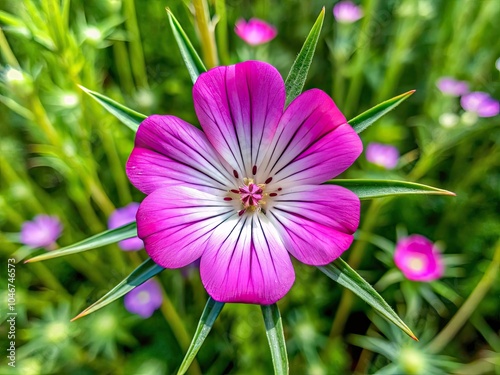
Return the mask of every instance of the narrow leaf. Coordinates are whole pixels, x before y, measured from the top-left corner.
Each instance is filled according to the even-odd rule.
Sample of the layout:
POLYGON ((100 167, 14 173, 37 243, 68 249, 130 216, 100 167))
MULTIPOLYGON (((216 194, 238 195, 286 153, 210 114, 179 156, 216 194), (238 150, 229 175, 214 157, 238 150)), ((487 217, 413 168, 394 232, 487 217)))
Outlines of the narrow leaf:
POLYGON ((105 295, 74 318, 70 320, 73 321, 94 312, 116 300, 164 270, 164 268, 156 264, 153 260, 149 258, 138 267, 126 278, 117 285, 105 295))
POLYGON ((383 102, 368 110, 362 113, 349 121, 348 122, 354 129, 358 134, 367 128, 384 115, 392 110, 409 97, 416 91, 412 90, 405 93, 383 102))
POLYGON ((169 8, 166 8, 169 20, 170 25, 185 64, 187 68, 193 84, 195 83, 199 75, 207 70, 202 61, 182 27, 169 8))
POLYGON ((316 21, 308 35, 297 57, 294 62, 288 75, 285 84, 287 96, 286 99, 286 106, 301 93, 307 77, 308 71, 313 59, 316 47, 321 31, 325 13, 325 8, 323 7, 316 21))
POLYGON ((417 194, 424 195, 442 195, 455 196, 455 193, 445 190, 421 184, 403 181, 367 179, 335 179, 327 182, 327 184, 333 184, 345 187, 353 192, 362 200, 392 196, 407 195, 413 195, 417 194))
POLYGON ((111 244, 130 238, 137 236, 137 226, 135 222, 117 228, 105 231, 74 244, 60 249, 54 250, 32 258, 25 261, 25 263, 30 263, 64 256, 86 251, 111 244))
POLYGON ((375 309, 379 314, 390 322, 394 324, 413 339, 419 341, 413 333, 386 302, 368 282, 367 282, 346 263, 340 257, 337 260, 325 266, 318 267, 320 270, 333 280, 350 290, 375 309))
POLYGON ((274 371, 274 375, 289 374, 289 367, 282 321, 278 306, 274 304, 272 305, 261 305, 266 330, 266 334, 271 352, 274 371))
POLYGON ((79 86, 81 89, 95 100, 109 112, 125 125, 135 132, 137 131, 139 125, 147 116, 122 105, 108 97, 99 93, 90 90, 80 85, 79 86))
POLYGON ((205 307, 199 322, 194 336, 182 363, 177 373, 179 375, 185 374, 209 333, 213 325, 224 305, 225 304, 214 300, 210 297, 205 307))

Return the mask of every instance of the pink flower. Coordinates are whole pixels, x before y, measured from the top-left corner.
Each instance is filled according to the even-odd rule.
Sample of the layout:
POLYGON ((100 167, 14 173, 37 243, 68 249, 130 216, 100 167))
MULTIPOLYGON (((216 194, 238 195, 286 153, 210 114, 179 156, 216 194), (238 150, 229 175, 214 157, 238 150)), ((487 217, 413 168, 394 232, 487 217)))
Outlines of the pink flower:
POLYGON ((200 258, 201 279, 209 295, 217 301, 268 304, 276 302, 288 292, 295 280, 290 254, 308 265, 325 265, 339 257, 350 245, 359 222, 360 204, 358 197, 347 189, 333 185, 320 185, 345 171, 363 151, 361 141, 329 96, 322 91, 315 89, 304 92, 285 109, 285 85, 277 70, 268 63, 249 61, 234 65, 218 67, 200 75, 193 88, 194 107, 203 131, 173 116, 150 115, 139 127, 133 151, 127 163, 127 176, 137 188, 148 195, 142 203, 137 214, 138 234, 144 240, 147 253, 158 264, 166 268, 181 268, 200 258))
POLYGON ((363 13, 361 8, 350 1, 341 1, 334 5, 333 12, 334 16, 337 22, 344 23, 352 23, 362 18, 363 17, 363 13))
POLYGON ((276 37, 277 33, 276 28, 262 20, 256 18, 252 18, 247 22, 243 19, 238 20, 235 25, 235 33, 242 39, 247 43, 254 46, 266 43, 270 41, 276 37))
POLYGON ((448 95, 453 96, 459 96, 467 94, 469 91, 469 87, 467 82, 463 81, 456 80, 451 77, 442 77, 437 81, 436 85, 441 92, 448 95))
MULTIPOLYGON (((136 219, 136 214, 139 207, 139 203, 132 202, 128 205, 122 208, 116 209, 110 216, 108 220, 108 228, 113 229, 134 222, 136 219)), ((125 251, 135 251, 143 249, 144 247, 143 241, 137 237, 126 239, 118 242, 118 246, 125 251)))
POLYGON ((149 318, 153 313, 156 310, 161 306, 163 299, 161 288, 157 281, 151 279, 137 287, 125 295, 124 300, 125 308, 130 312, 141 316, 144 318, 149 318))
POLYGON ((63 228, 62 224, 56 216, 38 215, 31 221, 24 222, 21 228, 20 238, 20 242, 26 245, 34 248, 41 247, 52 247, 55 245, 55 241, 59 238, 62 232, 63 228))
POLYGON ((427 282, 442 278, 444 271, 444 265, 441 254, 437 248, 430 240, 423 236, 419 235, 412 235, 402 239, 397 243, 394 258, 396 266, 400 269, 406 278, 413 281, 427 282))
POLYGON ((471 92, 461 98, 461 105, 464 110, 471 112, 475 112, 480 117, 492 117, 498 115, 500 112, 500 103, 496 100, 490 97, 490 95, 484 92, 471 92))
POLYGON ((371 143, 367 146, 366 153, 366 158, 369 162, 383 167, 386 169, 393 169, 397 166, 399 158, 399 152, 397 148, 391 145, 382 144, 378 143, 371 143))

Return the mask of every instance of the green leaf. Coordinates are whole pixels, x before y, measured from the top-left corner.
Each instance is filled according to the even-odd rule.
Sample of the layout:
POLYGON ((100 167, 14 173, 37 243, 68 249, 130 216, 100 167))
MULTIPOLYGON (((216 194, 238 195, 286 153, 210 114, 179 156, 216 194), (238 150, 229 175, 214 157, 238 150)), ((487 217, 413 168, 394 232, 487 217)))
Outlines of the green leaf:
POLYGON ((195 83, 199 75, 207 70, 202 61, 182 27, 169 8, 166 8, 169 20, 170 25, 185 64, 187 68, 193 84, 195 83))
POLYGON ((261 305, 266 330, 266 334, 271 351, 274 373, 280 375, 289 373, 289 367, 282 321, 278 307, 275 303, 271 305, 261 305))
POLYGON ((421 194, 428 195, 442 195, 455 196, 455 193, 445 190, 421 184, 403 181, 367 179, 334 179, 327 182, 327 184, 332 184, 342 186, 352 191, 362 200, 392 196, 421 194))
POLYGON ((205 307, 199 322, 195 333, 189 348, 177 373, 179 375, 185 374, 209 333, 213 325, 224 305, 224 303, 215 301, 210 297, 205 307))
POLYGON ((325 13, 325 8, 323 7, 315 23, 309 33, 298 55, 293 64, 285 82, 285 86, 287 95, 286 100, 286 106, 301 93, 307 77, 308 71, 313 59, 316 47, 321 31, 325 13))
POLYGON ((375 309, 379 314, 390 322, 394 324, 413 339, 419 341, 413 333, 371 285, 367 282, 346 263, 340 257, 337 260, 325 266, 318 267, 320 270, 333 280, 350 290, 375 309))
POLYGON ((405 93, 383 102, 368 110, 362 113, 349 121, 348 122, 354 129, 358 134, 367 128, 384 115, 392 110, 409 97, 416 91, 412 90, 405 93))
POLYGON ((137 226, 135 222, 117 228, 105 231, 74 244, 60 249, 54 250, 32 258, 25 261, 25 263, 30 263, 64 256, 86 251, 118 242, 130 238, 137 236, 137 226))
POLYGON ((137 131, 139 125, 147 116, 122 105, 108 97, 96 92, 90 90, 80 85, 79 86, 81 89, 95 100, 109 112, 125 125, 135 132, 137 131))
POLYGON ((90 314, 98 310, 116 300, 164 270, 164 268, 156 264, 153 260, 149 258, 138 267, 126 278, 117 285, 105 295, 74 318, 70 320, 73 321, 90 314))

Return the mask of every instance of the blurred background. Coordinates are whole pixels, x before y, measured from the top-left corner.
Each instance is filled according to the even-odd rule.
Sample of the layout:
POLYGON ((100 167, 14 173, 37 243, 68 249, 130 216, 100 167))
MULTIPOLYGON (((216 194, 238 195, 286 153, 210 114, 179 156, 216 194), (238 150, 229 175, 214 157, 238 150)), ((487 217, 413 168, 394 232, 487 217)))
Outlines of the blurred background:
MULTIPOLYGON (((415 94, 360 135, 366 150, 343 178, 372 178, 414 181, 453 191, 457 196, 410 196, 362 202, 361 226, 355 242, 343 257, 383 295, 421 340, 412 341, 373 313, 372 309, 314 268, 296 263, 297 281, 289 294, 280 302, 292 374, 500 374, 500 289, 496 280, 500 262, 500 118, 497 111, 500 94, 500 2, 496 0, 364 0, 338 8, 334 1, 209 0, 208 6, 215 28, 218 61, 212 61, 200 42, 199 24, 192 13, 201 2, 158 0, 0 0, 0 203, 1 309, 0 344, 8 349, 8 259, 15 258, 16 324, 16 369, 2 358, 0 374, 171 374, 179 367, 207 299, 196 268, 161 272, 154 285, 124 304, 121 299, 93 314, 70 323, 70 319, 110 290, 147 258, 146 252, 117 245, 39 263, 22 264, 27 257, 65 246, 107 229, 114 214, 123 224, 130 213, 118 210, 144 198, 127 180, 124 165, 133 146, 134 134, 83 92, 78 85, 94 90, 145 114, 172 114, 196 125, 191 94, 192 84, 169 26, 165 7, 170 7, 208 66, 254 59, 268 61, 286 75, 323 6, 326 12, 323 29, 305 89, 316 87, 328 92, 348 119, 385 100, 416 88, 415 94), (431 280, 411 280, 407 271, 393 262, 397 242, 415 233, 424 236, 434 245, 436 260, 445 270, 431 280), (260 18, 276 28, 277 36, 268 42, 252 46, 234 32, 236 21, 260 18)), ((189 372, 193 374, 271 374, 272 365, 259 306, 226 305, 189 372)))

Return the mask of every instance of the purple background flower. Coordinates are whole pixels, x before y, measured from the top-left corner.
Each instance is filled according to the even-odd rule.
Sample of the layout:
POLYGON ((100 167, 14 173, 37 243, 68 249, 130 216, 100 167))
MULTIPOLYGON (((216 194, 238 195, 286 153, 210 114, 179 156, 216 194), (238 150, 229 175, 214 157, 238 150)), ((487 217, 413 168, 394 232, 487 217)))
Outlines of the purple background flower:
POLYGON ((399 159, 400 154, 398 150, 395 146, 377 143, 369 143, 366 149, 366 159, 370 162, 377 165, 384 167, 386 169, 393 169, 397 166, 399 159))
POLYGON ((64 227, 56 216, 38 215, 31 221, 23 223, 20 235, 20 242, 26 245, 34 248, 39 247, 51 247, 60 236, 64 227))
POLYGON ((463 81, 456 80, 451 77, 442 77, 437 81, 436 85, 439 90, 445 94, 453 96, 460 96, 465 94, 469 92, 469 86, 467 82, 463 81))
POLYGON ((243 19, 238 20, 235 25, 235 33, 242 39, 247 43, 251 45, 258 45, 266 43, 270 41, 276 37, 277 32, 275 27, 262 20, 256 18, 252 18, 247 22, 243 19))
POLYGON ((333 8, 333 13, 336 20, 341 23, 352 23, 358 20, 363 17, 363 13, 361 8, 350 1, 339 1, 333 8))
MULTIPOLYGON (((110 216, 108 220, 108 228, 113 229, 124 225, 132 222, 136 220, 136 214, 139 207, 139 203, 133 202, 128 205, 122 208, 116 209, 110 216)), ((123 250, 128 251, 135 251, 144 248, 144 244, 142 240, 138 237, 134 237, 118 242, 118 246, 123 250)))
POLYGON ((359 223, 360 205, 359 198, 349 190, 335 185, 321 185, 346 170, 360 155, 362 147, 359 137, 327 94, 316 89, 303 92, 285 109, 285 85, 278 71, 266 62, 250 61, 230 66, 220 66, 200 75, 193 88, 194 107, 203 131, 173 116, 150 115, 139 127, 133 151, 127 163, 127 174, 132 183, 148 196, 141 204, 137 216, 139 238, 144 239, 146 252, 158 264, 166 268, 181 268, 200 258, 201 279, 209 295, 217 301, 268 304, 272 304, 284 296, 292 286, 295 277, 290 255, 304 263, 312 265, 325 265, 337 258, 349 247, 359 223))
POLYGON ((150 279, 125 295, 124 300, 125 308, 130 312, 141 316, 144 318, 149 318, 153 313, 157 309, 161 306, 163 299, 161 287, 157 281, 153 279, 150 279))
POLYGON ((488 94, 484 92, 472 92, 461 97, 461 105, 464 110, 471 112, 475 112, 480 117, 492 117, 498 115, 500 111, 500 102, 494 99, 488 94))
POLYGON ((430 240, 423 236, 419 235, 412 235, 402 239, 397 243, 394 258, 395 264, 402 272, 406 278, 413 281, 428 282, 441 278, 444 273, 444 263, 440 252, 430 240))

